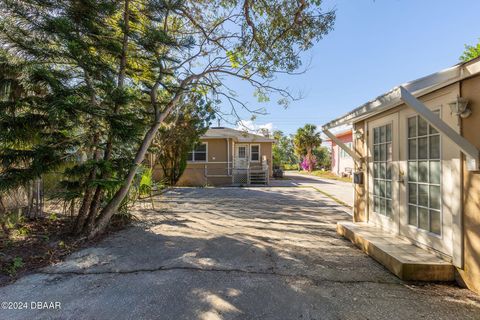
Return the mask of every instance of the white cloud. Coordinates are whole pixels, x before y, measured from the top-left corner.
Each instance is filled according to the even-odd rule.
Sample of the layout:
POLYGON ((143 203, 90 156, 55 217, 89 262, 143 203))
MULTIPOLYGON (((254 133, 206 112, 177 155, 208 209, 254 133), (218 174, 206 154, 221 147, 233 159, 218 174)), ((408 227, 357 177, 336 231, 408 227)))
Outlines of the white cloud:
POLYGON ((254 123, 254 121, 248 120, 238 120, 236 129, 239 130, 245 130, 251 133, 258 133, 260 129, 266 129, 270 132, 273 132, 273 123, 257 124, 254 123))

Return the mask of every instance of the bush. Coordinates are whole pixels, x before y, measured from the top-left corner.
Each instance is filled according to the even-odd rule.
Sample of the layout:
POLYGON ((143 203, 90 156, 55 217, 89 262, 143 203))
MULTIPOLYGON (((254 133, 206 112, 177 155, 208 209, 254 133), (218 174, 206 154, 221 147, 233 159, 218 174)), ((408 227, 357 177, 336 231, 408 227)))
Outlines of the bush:
POLYGON ((285 164, 283 165, 284 169, 285 170, 299 170, 299 165, 297 164, 285 164))

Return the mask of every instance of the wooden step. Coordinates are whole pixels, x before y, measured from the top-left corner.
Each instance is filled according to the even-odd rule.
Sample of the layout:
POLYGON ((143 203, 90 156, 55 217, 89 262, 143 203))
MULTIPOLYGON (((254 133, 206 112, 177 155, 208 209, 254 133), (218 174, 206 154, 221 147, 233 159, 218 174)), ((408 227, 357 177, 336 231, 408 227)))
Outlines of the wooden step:
POLYGON ((406 239, 396 236, 366 223, 339 222, 337 225, 337 233, 353 242, 358 247, 384 266, 394 274, 403 280, 428 281, 454 281, 455 267, 448 261, 439 255, 416 246, 406 239))

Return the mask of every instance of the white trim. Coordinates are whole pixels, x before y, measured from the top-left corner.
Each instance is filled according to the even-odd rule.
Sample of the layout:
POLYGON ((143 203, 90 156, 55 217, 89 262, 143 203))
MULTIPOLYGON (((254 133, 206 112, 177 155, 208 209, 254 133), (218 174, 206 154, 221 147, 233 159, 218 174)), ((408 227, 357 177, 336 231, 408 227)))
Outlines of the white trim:
MULTIPOLYGON (((416 244, 433 250, 450 259, 456 267, 463 268, 463 242, 462 207, 463 203, 461 192, 452 192, 452 185, 461 185, 462 176, 461 173, 461 151, 452 139, 443 139, 444 133, 437 129, 440 134, 440 173, 441 179, 440 183, 441 205, 441 233, 440 235, 409 225, 408 220, 408 139, 408 118, 416 115, 421 116, 416 110, 411 107, 402 111, 404 119, 403 123, 405 131, 403 133, 406 137, 403 146, 405 150, 405 198, 403 199, 404 213, 404 220, 402 226, 402 235, 416 244), (445 190, 450 189, 450 192, 445 190)), ((458 122, 454 120, 455 116, 451 116, 449 109, 444 104, 457 95, 459 87, 447 93, 439 95, 429 100, 435 100, 436 102, 427 104, 425 101, 424 105, 438 118, 438 117, 457 133, 461 129, 454 125, 458 122), (440 111, 440 116, 433 113, 436 109, 440 111)), ((428 120, 424 119, 431 125, 428 120)))
MULTIPOLYGON (((443 190, 444 162, 442 142, 442 134, 438 132, 439 140, 439 159, 434 159, 430 158, 430 143, 429 139, 432 135, 428 126, 426 135, 420 136, 418 134, 418 120, 420 116, 418 113, 405 113, 404 120, 406 139, 404 136, 404 147, 406 152, 405 156, 406 170, 404 179, 405 185, 405 196, 404 203, 406 211, 405 210, 406 227, 416 232, 422 233, 427 236, 435 237, 441 240, 445 239, 444 220, 445 220, 444 215, 447 214, 444 209, 443 190), (410 205, 427 209, 428 211, 432 210, 440 212, 440 234, 435 233, 419 227, 419 219, 418 208, 417 211, 417 218, 416 225, 410 225, 409 208, 410 205), (433 209, 429 207, 430 203, 427 207, 419 205, 419 197, 418 186, 421 185, 425 185, 429 188, 431 185, 436 186, 438 185, 440 190, 440 209, 433 209), (431 161, 436 161, 439 160, 440 170, 439 184, 433 184, 429 182, 419 182, 418 180, 419 172, 418 161, 426 161, 429 165, 431 161), (419 148, 418 139, 420 138, 427 138, 427 148, 428 158, 424 159, 418 159, 419 148), (409 181, 409 168, 408 163, 414 160, 417 164, 417 181, 409 181), (408 125, 409 119, 416 117, 416 128, 417 132, 415 137, 409 137, 409 129, 408 125), (409 187, 410 183, 417 185, 416 194, 416 203, 412 205, 409 201, 410 194, 409 187), (416 159, 409 159, 409 141, 415 139, 416 139, 416 159)), ((440 105, 438 108, 434 108, 434 111, 438 110, 440 119, 442 116, 442 108, 440 105)), ((430 180, 430 168, 428 168, 428 180, 430 180)), ((429 229, 430 227, 430 213, 429 215, 429 229)))
POLYGON ((366 154, 366 161, 365 165, 367 172, 366 177, 367 217, 367 221, 379 228, 397 235, 400 233, 400 190, 401 188, 399 178, 400 141, 398 133, 399 131, 399 114, 391 114, 382 118, 366 121, 367 130, 364 135, 367 146, 365 150, 366 154), (380 213, 374 212, 374 189, 375 185, 374 180, 374 129, 390 124, 392 127, 391 132, 392 138, 391 142, 392 146, 391 175, 391 195, 390 199, 392 202, 392 218, 380 213))
POLYGON ((406 104, 416 111, 420 115, 431 125, 457 145, 467 157, 468 170, 473 171, 480 170, 480 152, 475 146, 454 130, 421 102, 416 98, 407 90, 401 86, 399 88, 401 99, 406 104))
POLYGON ((250 148, 249 161, 252 162, 256 163, 261 162, 261 145, 257 143, 253 144, 250 144, 249 147, 250 148), (258 160, 252 160, 252 146, 258 146, 258 160))
POLYGON ((231 174, 230 169, 230 147, 229 149, 230 145, 229 143, 230 138, 226 138, 227 146, 227 173, 230 177, 231 174))
POLYGON ((366 103, 348 113, 343 116, 329 122, 322 126, 322 130, 337 127, 342 125, 360 121, 402 104, 400 97, 399 87, 405 87, 416 96, 422 96, 472 76, 476 74, 480 73, 480 59, 478 58, 465 63, 461 63, 454 66, 424 77, 412 81, 401 85, 382 95, 373 100, 366 103))
POLYGON ((249 155, 249 144, 245 143, 237 143, 235 144, 234 155, 235 162, 233 168, 236 169, 247 169, 249 166, 250 161, 249 160, 250 156, 249 155), (245 148, 245 157, 237 157, 239 154, 239 149, 241 148, 245 148), (240 164, 242 164, 243 161, 245 161, 245 168, 238 168, 237 166, 240 164))
POLYGON ((229 162, 221 161, 210 161, 207 163, 212 164, 225 164, 229 162))
POLYGON ((276 141, 273 139, 263 138, 254 139, 240 138, 236 137, 216 136, 211 136, 205 137, 204 136, 200 137, 201 140, 218 139, 236 139, 237 142, 242 143, 273 143, 276 141))
POLYGON ((195 161, 195 154, 194 150, 188 152, 194 152, 192 153, 193 155, 192 160, 188 160, 187 163, 188 164, 196 164, 209 163, 208 158, 209 155, 208 150, 208 142, 204 141, 199 141, 199 144, 205 144, 206 146, 206 159, 204 162, 203 160, 199 161, 195 161))

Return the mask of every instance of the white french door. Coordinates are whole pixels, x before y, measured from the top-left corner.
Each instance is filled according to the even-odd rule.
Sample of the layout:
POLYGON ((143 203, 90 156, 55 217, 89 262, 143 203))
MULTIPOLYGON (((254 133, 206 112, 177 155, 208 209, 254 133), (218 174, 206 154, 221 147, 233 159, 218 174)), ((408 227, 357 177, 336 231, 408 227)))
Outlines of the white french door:
MULTIPOLYGON (((419 243, 451 256, 453 247, 452 238, 452 217, 454 212, 459 211, 458 205, 460 201, 459 180, 459 151, 434 128, 427 123, 422 117, 413 112, 404 112, 402 116, 403 134, 402 154, 404 154, 403 169, 405 173, 405 186, 401 194, 402 202, 404 210, 401 215, 401 234, 419 243)), ((432 107, 432 111, 454 128, 456 118, 452 119, 449 112, 442 112, 442 107, 432 107)))
POLYGON ((382 229, 395 233, 399 233, 399 214, 398 207, 399 203, 398 154, 398 114, 394 114, 378 120, 372 121, 368 123, 369 132, 368 136, 369 164, 368 168, 369 210, 369 222, 374 224, 382 229))

